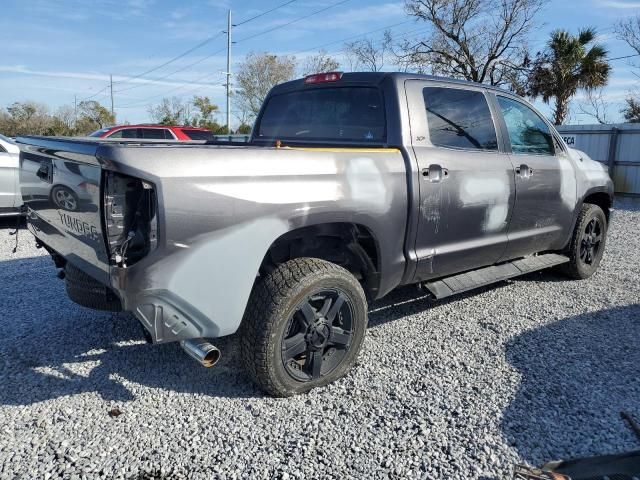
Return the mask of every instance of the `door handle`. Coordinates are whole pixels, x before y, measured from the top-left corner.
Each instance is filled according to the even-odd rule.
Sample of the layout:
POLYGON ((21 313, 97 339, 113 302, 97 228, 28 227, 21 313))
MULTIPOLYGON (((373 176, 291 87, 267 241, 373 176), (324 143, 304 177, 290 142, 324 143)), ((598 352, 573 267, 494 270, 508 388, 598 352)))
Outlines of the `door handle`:
POLYGON ((516 175, 520 176, 522 178, 530 178, 533 173, 533 169, 529 167, 529 166, 525 164, 521 164, 520 166, 515 168, 516 175))
POLYGON ((424 178, 432 183, 440 182, 448 177, 449 172, 446 168, 442 168, 439 164, 432 164, 427 168, 422 169, 422 174, 424 178))

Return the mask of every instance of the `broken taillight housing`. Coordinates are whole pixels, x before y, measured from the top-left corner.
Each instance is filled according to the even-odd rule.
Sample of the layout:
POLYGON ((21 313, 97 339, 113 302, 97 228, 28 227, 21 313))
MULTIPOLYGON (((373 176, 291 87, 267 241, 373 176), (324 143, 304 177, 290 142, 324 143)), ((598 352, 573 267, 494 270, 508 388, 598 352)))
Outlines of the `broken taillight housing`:
POLYGON ((157 247, 158 236, 157 215, 157 199, 155 185, 140 179, 119 173, 107 171, 104 175, 104 216, 107 245, 112 263, 119 266, 124 267, 132 265, 147 255, 157 247))

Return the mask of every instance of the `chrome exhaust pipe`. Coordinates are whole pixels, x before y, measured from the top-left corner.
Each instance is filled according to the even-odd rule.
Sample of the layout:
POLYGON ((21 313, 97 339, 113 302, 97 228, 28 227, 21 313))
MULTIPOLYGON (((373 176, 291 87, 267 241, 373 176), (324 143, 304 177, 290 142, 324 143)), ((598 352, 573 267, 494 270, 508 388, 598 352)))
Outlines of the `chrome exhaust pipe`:
POLYGON ((218 361, 220 359, 221 353, 216 347, 203 338, 196 338, 194 339, 184 340, 179 343, 187 354, 197 361, 203 366, 207 368, 214 366, 218 361))

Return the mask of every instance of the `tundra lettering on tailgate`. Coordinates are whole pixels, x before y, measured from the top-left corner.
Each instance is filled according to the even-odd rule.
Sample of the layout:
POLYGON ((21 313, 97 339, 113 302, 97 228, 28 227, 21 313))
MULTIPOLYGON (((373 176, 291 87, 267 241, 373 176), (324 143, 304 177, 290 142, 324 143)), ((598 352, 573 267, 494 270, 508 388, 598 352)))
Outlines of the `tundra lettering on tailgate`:
POLYGON ((97 241, 99 238, 99 234, 97 229, 95 226, 91 225, 85 221, 81 220, 61 211, 58 210, 58 215, 59 213, 61 224, 72 232, 83 236, 93 241, 97 241))

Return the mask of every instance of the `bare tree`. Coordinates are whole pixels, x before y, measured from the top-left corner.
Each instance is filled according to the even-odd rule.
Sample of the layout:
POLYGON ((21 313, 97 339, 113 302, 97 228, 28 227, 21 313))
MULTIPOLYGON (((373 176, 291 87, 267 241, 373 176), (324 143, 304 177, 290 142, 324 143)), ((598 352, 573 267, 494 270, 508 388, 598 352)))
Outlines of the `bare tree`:
POLYGON ((79 104, 77 122, 74 107, 70 105, 62 105, 52 115, 48 106, 31 101, 15 102, 5 109, 0 110, 0 132, 7 135, 14 136, 28 134, 66 136, 75 135, 84 135, 103 127, 108 124, 113 123, 114 119, 110 112, 105 107, 94 101, 86 101, 79 104))
POLYGON ((534 24, 535 16, 548 0, 406 0, 406 9, 409 14, 429 24, 433 28, 428 37, 418 42, 406 41, 403 47, 403 55, 408 62, 424 70, 429 68, 435 73, 493 85, 507 85, 517 91, 522 88, 528 64, 527 37, 534 24))
POLYGON ((78 104, 78 111, 81 117, 83 117, 94 123, 98 128, 102 128, 115 122, 115 118, 108 109, 96 101, 90 100, 82 101, 78 104))
POLYGON ((587 90, 587 95, 585 100, 578 103, 578 109, 581 115, 585 115, 593 118, 600 124, 606 124, 610 123, 607 109, 608 105, 604 97, 603 89, 599 89, 595 90, 587 90))
POLYGON ((2 121, 0 128, 3 134, 11 136, 26 134, 44 135, 48 133, 52 119, 47 106, 31 101, 15 102, 6 109, 6 114, 2 115, 2 121))
POLYGON ((615 26, 615 33, 618 38, 626 43, 638 54, 640 54, 640 15, 636 15, 635 17, 630 17, 619 21, 615 26))
MULTIPOLYGON (((618 22, 615 27, 615 31, 617 38, 623 41, 640 56, 640 15, 635 15, 637 16, 624 19, 618 22)), ((640 94, 638 90, 628 91, 628 95, 625 101, 625 106, 620 110, 627 122, 634 123, 640 123, 640 94)), ((632 72, 635 76, 640 77, 640 73, 632 72)), ((638 66, 638 63, 631 64, 638 66)))
POLYGON ((302 76, 306 76, 315 73, 321 73, 335 71, 340 68, 339 62, 333 57, 329 55, 324 50, 320 50, 317 54, 309 57, 305 60, 302 66, 302 76))
POLYGON ((165 98, 157 105, 150 105, 147 110, 153 122, 166 125, 179 124, 190 124, 190 103, 184 103, 179 97, 165 98))
POLYGON ((391 52, 391 37, 390 32, 386 31, 381 42, 377 43, 370 39, 366 39, 345 43, 344 48, 345 55, 349 64, 351 71, 362 70, 376 72, 382 70, 385 64, 385 57, 388 57, 391 52))
POLYGON ((246 57, 244 62, 239 66, 236 81, 238 88, 236 92, 238 106, 253 117, 257 115, 266 96, 271 88, 280 83, 293 79, 296 72, 296 59, 292 56, 279 56, 267 53, 250 53, 246 57))
POLYGON ((75 110, 72 105, 62 105, 57 109, 55 114, 52 117, 51 125, 49 129, 51 135, 71 136, 76 134, 76 125, 75 110))

